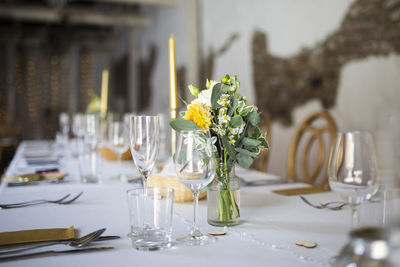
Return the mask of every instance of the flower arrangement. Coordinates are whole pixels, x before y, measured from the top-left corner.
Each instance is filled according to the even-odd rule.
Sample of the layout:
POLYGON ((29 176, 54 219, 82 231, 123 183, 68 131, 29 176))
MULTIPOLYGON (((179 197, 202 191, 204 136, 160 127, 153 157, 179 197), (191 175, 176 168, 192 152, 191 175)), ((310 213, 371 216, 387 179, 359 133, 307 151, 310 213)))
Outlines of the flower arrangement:
POLYGON ((207 79, 205 89, 201 90, 189 84, 190 93, 196 98, 187 106, 187 110, 182 114, 184 119, 175 119, 170 122, 171 127, 177 131, 186 130, 209 129, 212 136, 211 140, 215 145, 214 153, 217 160, 217 180, 223 190, 220 190, 219 199, 218 220, 225 221, 240 217, 239 207, 237 204, 229 184, 231 169, 236 161, 241 167, 248 168, 252 165, 253 161, 260 153, 261 149, 268 149, 268 143, 258 127, 263 121, 256 107, 247 101, 246 97, 240 95, 239 92, 240 83, 236 76, 227 75, 222 78, 220 82, 207 79))

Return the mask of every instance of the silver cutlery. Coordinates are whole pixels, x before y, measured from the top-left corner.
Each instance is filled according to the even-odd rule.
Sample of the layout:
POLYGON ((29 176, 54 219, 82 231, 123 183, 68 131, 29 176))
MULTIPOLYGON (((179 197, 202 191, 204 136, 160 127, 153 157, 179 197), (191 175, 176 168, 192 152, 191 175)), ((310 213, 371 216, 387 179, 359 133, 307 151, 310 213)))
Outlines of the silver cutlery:
POLYGON ((37 181, 21 182, 9 182, 6 184, 8 188, 9 187, 16 187, 29 186, 42 185, 47 184, 45 185, 57 184, 61 184, 71 183, 71 181, 67 181, 59 179, 48 179, 44 180, 37 181))
MULTIPOLYGON (((27 247, 31 247, 32 245, 39 244, 47 244, 55 242, 53 241, 38 241, 36 242, 22 243, 14 244, 0 245, 0 253, 6 250, 14 250, 21 249, 27 247)), ((101 236, 91 242, 102 242, 112 240, 119 239, 122 237, 118 236, 101 236)), ((66 240, 64 241, 66 242, 71 241, 76 239, 75 237, 74 239, 66 240)))
POLYGON ((264 180, 256 181, 246 182, 244 179, 240 178, 240 182, 245 186, 262 186, 271 185, 284 184, 289 182, 285 180, 264 180))
POLYGON ((320 203, 317 205, 312 203, 302 196, 299 197, 305 202, 305 203, 314 208, 320 209, 324 209, 326 208, 332 210, 341 210, 344 206, 348 205, 347 203, 339 201, 332 201, 324 203, 320 203))
POLYGON ((39 252, 31 253, 16 255, 1 257, 0 258, 0 262, 5 261, 15 260, 33 257, 38 256, 54 256, 66 254, 75 253, 93 252, 107 250, 113 249, 115 247, 111 247, 107 246, 109 247, 91 247, 78 249, 62 250, 61 251, 55 250, 50 250, 39 252))
POLYGON ((47 200, 43 199, 28 201, 16 203, 4 204, 0 204, 0 209, 8 209, 25 207, 42 204, 49 203, 61 205, 66 205, 71 203, 78 199, 83 193, 84 192, 80 192, 80 193, 71 199, 67 200, 66 199, 72 194, 67 194, 67 195, 57 200, 47 200))
POLYGON ((102 233, 107 229, 103 228, 88 234, 82 237, 73 239, 72 240, 68 240, 49 242, 28 246, 21 248, 13 249, 9 249, 4 251, 0 251, 0 255, 8 254, 17 253, 33 249, 49 246, 60 244, 63 244, 74 247, 79 248, 86 246, 92 242, 100 237, 102 233))

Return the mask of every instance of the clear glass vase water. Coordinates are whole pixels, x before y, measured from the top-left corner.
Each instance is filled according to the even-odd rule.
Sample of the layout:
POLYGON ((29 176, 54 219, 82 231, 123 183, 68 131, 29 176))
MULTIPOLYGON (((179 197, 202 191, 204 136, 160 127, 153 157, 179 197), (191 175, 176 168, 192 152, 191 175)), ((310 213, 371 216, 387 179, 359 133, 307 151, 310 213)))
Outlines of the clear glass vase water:
MULTIPOLYGON (((228 173, 223 171, 217 171, 217 177, 213 181, 209 187, 207 193, 208 219, 208 223, 214 226, 233 226, 239 224, 240 212, 240 179, 236 176, 234 166, 232 166, 232 170, 228 173)), ((220 169, 223 170, 222 163, 220 169)))

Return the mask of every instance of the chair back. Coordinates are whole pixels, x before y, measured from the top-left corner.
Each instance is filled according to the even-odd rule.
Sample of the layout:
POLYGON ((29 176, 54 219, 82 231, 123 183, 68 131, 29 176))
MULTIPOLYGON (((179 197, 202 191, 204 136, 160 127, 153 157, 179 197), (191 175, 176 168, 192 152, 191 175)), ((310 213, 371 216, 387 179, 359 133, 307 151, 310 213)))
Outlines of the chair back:
POLYGON ((322 185, 328 187, 327 161, 329 161, 329 157, 333 148, 334 139, 337 131, 337 126, 333 118, 325 111, 319 111, 311 114, 302 122, 296 131, 291 141, 289 149, 287 165, 288 175, 289 180, 303 182, 314 185, 322 172, 323 177, 322 185), (315 142, 318 146, 318 150, 314 166, 310 172, 310 159, 312 148, 315 142), (300 143, 305 144, 302 146, 303 152, 300 156, 298 152, 300 143), (296 169, 300 168, 302 177, 300 178, 297 174, 296 169), (308 134, 308 138, 303 142, 301 137, 306 137, 308 134), (324 134, 328 134, 330 138, 324 138, 324 134), (297 164, 297 158, 300 160, 301 164, 297 164), (328 154, 326 152, 328 146, 328 154))

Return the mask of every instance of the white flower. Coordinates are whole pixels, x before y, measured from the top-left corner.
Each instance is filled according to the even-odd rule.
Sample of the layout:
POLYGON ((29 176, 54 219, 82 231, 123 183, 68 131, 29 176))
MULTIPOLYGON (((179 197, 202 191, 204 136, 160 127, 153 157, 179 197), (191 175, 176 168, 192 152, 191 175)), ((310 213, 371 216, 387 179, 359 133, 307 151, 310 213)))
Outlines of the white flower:
POLYGON ((194 99, 192 102, 192 103, 196 103, 199 102, 199 103, 208 107, 211 107, 211 98, 212 90, 210 89, 204 89, 206 90, 202 90, 198 95, 198 98, 194 99))
POLYGON ((211 89, 212 90, 214 86, 218 83, 219 83, 218 81, 214 80, 207 80, 206 87, 207 89, 211 89))
POLYGON ((245 123, 244 123, 240 126, 238 134, 240 134, 244 131, 245 125, 245 123))
POLYGON ((217 103, 222 106, 228 105, 227 104, 227 100, 221 98, 221 99, 218 100, 217 103))
POLYGON ((219 113, 222 114, 226 114, 228 109, 226 108, 228 107, 222 107, 221 109, 220 107, 219 113))
POLYGON ((230 140, 229 143, 231 144, 235 144, 235 140, 230 140))
POLYGON ((220 121, 221 119, 222 123, 228 123, 230 120, 231 119, 230 116, 226 115, 222 115, 224 116, 221 116, 220 121))
POLYGON ((219 105, 224 106, 228 105, 230 103, 229 96, 228 94, 222 94, 220 98, 217 102, 219 105))
POLYGON ((230 131, 231 134, 234 135, 238 134, 240 129, 241 128, 231 128, 230 131))
POLYGON ((230 96, 229 94, 222 94, 221 97, 221 99, 225 99, 228 100, 230 96))

